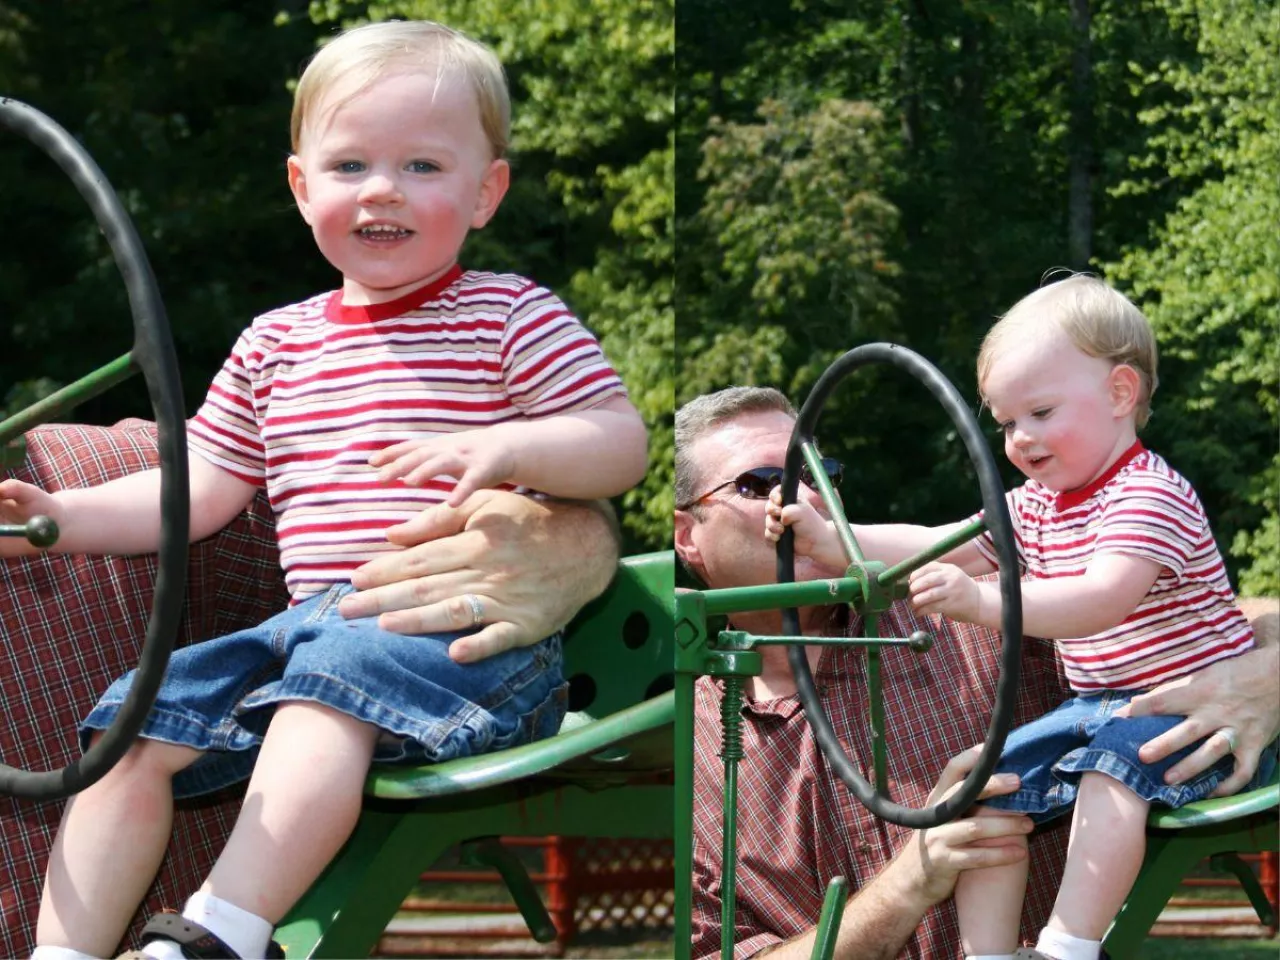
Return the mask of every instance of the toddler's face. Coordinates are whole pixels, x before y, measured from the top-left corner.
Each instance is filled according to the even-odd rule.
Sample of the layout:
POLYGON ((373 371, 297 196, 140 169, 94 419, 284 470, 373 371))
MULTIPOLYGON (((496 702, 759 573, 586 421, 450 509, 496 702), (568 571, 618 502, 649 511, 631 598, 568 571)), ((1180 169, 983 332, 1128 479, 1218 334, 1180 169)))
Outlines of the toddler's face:
POLYGON ((354 305, 390 301, 440 276, 453 265, 469 229, 484 226, 504 195, 508 179, 507 162, 491 158, 474 93, 461 81, 408 70, 383 77, 346 102, 341 83, 318 102, 302 133, 299 155, 288 160, 290 187, 323 255, 344 275, 344 303, 354 305))
POLYGON ((1088 356, 1075 347, 1065 335, 1056 332, 1033 343, 1011 345, 996 358, 981 389, 995 420, 1003 431, 1007 458, 1025 475, 1058 492, 1081 488, 1102 474, 1133 441, 1132 415, 1118 405, 1112 388, 1116 367, 1109 361, 1088 356))

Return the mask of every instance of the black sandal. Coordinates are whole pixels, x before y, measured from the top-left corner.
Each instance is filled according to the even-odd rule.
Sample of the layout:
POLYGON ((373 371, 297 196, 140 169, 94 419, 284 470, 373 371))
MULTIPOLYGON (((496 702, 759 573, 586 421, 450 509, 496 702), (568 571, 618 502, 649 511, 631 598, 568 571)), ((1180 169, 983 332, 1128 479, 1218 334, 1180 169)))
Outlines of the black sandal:
MULTIPOLYGON (((157 940, 169 940, 178 944, 184 956, 196 960, 243 960, 228 945, 213 933, 202 926, 175 913, 166 912, 153 916, 144 927, 141 936, 141 945, 157 940)), ((285 955, 280 945, 271 939, 268 945, 264 960, 283 960, 285 955)), ((132 951, 121 956, 127 958, 143 958, 147 955, 139 951, 132 951)))

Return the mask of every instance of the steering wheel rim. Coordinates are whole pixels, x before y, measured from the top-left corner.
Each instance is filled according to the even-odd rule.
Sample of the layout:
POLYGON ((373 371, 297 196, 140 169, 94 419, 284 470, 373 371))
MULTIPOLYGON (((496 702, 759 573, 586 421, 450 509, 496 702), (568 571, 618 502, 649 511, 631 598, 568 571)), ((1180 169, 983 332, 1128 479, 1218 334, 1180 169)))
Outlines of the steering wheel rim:
POLYGON ((133 744, 155 700, 174 644, 185 592, 189 518, 189 490, 184 407, 177 359, 167 318, 148 259, 131 220, 100 169, 67 130, 33 107, 9 98, 0 98, 0 125, 23 136, 46 153, 66 173, 89 206, 108 243, 127 290, 134 324, 133 360, 144 376, 156 419, 161 480, 161 524, 158 569, 150 616, 135 678, 118 715, 96 744, 61 770, 31 771, 0 764, 0 794, 31 799, 58 799, 79 792, 105 775, 133 744))
MULTIPOLYGON (((819 747, 838 777, 870 812, 892 823, 918 830, 951 821, 974 803, 997 764, 1011 724, 1021 665, 1022 617, 1017 555, 1003 486, 993 457, 972 413, 952 385, 931 363, 909 349, 884 342, 857 346, 831 364, 811 391, 796 421, 786 455, 782 485, 783 504, 795 503, 803 457, 802 446, 813 443, 814 430, 827 400, 836 385, 857 368, 874 363, 890 363, 919 379, 950 415, 979 477, 986 524, 993 538, 999 562, 1003 638, 1000 671, 991 718, 980 757, 956 792, 932 807, 916 808, 902 806, 875 789, 861 774, 845 752, 818 695, 803 647, 794 644, 787 649, 800 700, 819 747)), ((794 582, 794 534, 788 527, 777 544, 777 582, 794 582)), ((793 636, 801 633, 798 609, 782 609, 783 631, 793 636)))

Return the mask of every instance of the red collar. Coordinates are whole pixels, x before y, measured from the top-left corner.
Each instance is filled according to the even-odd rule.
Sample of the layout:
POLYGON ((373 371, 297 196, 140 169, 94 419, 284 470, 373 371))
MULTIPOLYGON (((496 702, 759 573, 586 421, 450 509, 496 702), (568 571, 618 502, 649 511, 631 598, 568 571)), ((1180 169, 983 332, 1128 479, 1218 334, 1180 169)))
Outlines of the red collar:
POLYGON ((1121 454, 1109 468, 1088 484, 1080 488, 1058 493, 1055 502, 1057 512, 1077 506, 1087 501, 1107 483, 1125 466, 1145 450, 1140 440, 1135 440, 1134 444, 1121 454))
POLYGON ((418 307, 432 299, 456 281, 463 273, 462 267, 456 264, 436 279, 391 301, 373 304, 349 306, 342 303, 342 290, 335 291, 330 297, 325 308, 326 318, 335 323, 373 323, 394 318, 418 307))

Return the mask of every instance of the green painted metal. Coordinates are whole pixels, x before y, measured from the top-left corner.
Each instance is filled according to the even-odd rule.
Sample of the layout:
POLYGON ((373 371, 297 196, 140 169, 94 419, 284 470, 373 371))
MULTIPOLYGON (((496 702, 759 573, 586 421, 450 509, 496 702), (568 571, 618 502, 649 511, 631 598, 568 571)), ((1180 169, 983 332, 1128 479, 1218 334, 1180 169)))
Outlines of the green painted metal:
POLYGON ((865 558, 844 512, 842 500, 832 484, 823 467, 821 457, 814 442, 806 442, 801 445, 801 451, 808 467, 815 486, 834 522, 834 528, 839 538, 847 560, 852 564, 862 566, 865 562, 865 558))
POLYGON ((1104 940, 1104 947, 1113 960, 1133 960, 1139 956, 1148 932, 1184 877, 1203 860, 1222 853, 1253 853, 1277 850, 1280 846, 1280 830, 1274 811, 1200 826, 1169 830, 1148 828, 1146 855, 1139 876, 1104 940))
POLYGON ((727 588, 701 591, 704 618, 732 613, 777 609, 790 606, 799 607, 843 603, 851 604, 863 600, 863 583, 854 577, 846 577, 785 584, 771 584, 754 587, 727 588))
MULTIPOLYGON (((614 583, 602 598, 585 608, 565 634, 565 672, 571 683, 571 700, 584 699, 555 738, 498 753, 425 767, 377 770, 367 780, 365 805, 353 837, 276 931, 290 957, 366 957, 421 873, 452 844, 496 836, 672 837, 672 726, 676 708, 673 673, 674 554, 668 552, 624 559, 614 583)), ((545 913, 533 904, 537 892, 528 887, 512 894, 526 901, 521 910, 539 926, 545 913)), ((528 880, 522 871, 510 877, 518 889, 528 880)))
POLYGON ((985 521, 978 519, 966 524, 919 553, 879 573, 877 579, 882 586, 888 586, 904 580, 911 572, 945 555, 964 543, 975 538, 987 529, 985 521))
POLYGON ((496 869, 511 895, 515 904, 535 940, 540 943, 553 942, 557 936, 555 925, 523 863, 493 835, 462 844, 460 858, 463 863, 474 866, 487 866, 496 869))
POLYGON ((816 931, 815 944, 811 955, 814 960, 831 960, 837 945, 840 925, 847 901, 848 889, 848 880, 842 876, 834 876, 828 884, 816 931))
POLYGON ((1248 897, 1262 926, 1274 926, 1276 922, 1276 912, 1262 887, 1257 875, 1244 861, 1240 855, 1234 852, 1214 854, 1210 859, 1210 868, 1218 872, 1232 874, 1237 880, 1248 897))
POLYGON ((1255 790, 1229 797, 1209 799, 1190 804, 1176 810, 1158 810, 1153 812, 1149 821, 1149 826, 1156 829, 1181 829, 1220 823, 1267 810, 1275 810, 1280 804, 1280 785, 1274 783, 1255 790))
POLYGON ((129 378, 139 371, 131 353, 122 356, 50 395, 30 405, 20 412, 0 422, 0 447, 34 427, 64 414, 86 400, 98 395, 129 378))

